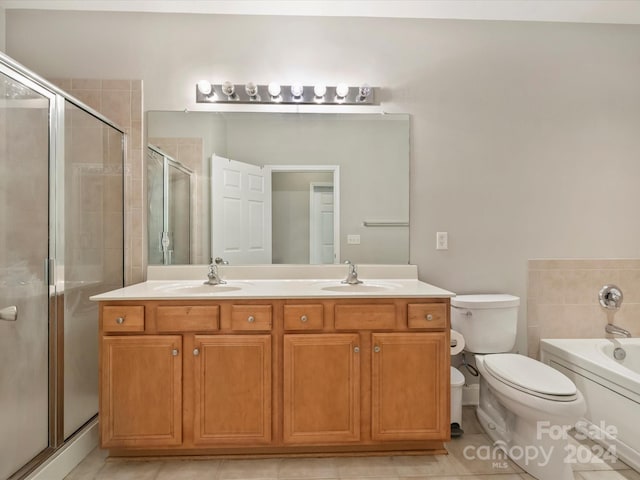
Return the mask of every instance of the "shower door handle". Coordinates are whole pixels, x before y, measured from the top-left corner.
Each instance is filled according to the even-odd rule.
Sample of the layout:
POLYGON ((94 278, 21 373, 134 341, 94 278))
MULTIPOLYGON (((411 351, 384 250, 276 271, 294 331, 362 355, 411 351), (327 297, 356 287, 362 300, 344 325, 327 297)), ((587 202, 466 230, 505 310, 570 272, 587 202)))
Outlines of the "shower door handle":
POLYGON ((16 321, 17 319, 17 306, 10 306, 0 310, 0 320, 9 321, 16 321))

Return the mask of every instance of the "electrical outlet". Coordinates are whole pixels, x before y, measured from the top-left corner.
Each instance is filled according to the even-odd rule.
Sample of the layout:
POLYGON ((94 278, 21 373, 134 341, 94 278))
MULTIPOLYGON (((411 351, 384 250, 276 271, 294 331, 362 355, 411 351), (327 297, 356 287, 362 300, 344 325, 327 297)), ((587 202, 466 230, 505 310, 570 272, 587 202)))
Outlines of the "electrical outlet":
POLYGON ((439 250, 448 250, 448 232, 437 232, 436 237, 436 249, 439 250))
POLYGON ((358 245, 361 243, 360 240, 360 235, 352 234, 348 235, 347 236, 347 244, 354 245, 358 245))

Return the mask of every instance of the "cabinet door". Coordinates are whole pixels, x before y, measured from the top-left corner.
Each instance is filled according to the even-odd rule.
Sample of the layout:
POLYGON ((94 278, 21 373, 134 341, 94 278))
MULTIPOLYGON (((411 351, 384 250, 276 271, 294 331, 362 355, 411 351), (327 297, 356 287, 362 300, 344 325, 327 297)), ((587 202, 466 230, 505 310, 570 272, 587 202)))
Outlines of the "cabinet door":
POLYGON ((284 388, 284 426, 283 439, 286 444, 327 444, 359 441, 360 437, 360 367, 359 334, 301 334, 284 336, 284 370, 283 374, 284 388))
POLYGON ((218 336, 196 336, 194 343, 194 443, 199 445, 242 444, 265 444, 271 442, 272 413, 272 378, 271 335, 220 335, 218 336))
POLYGON ((102 447, 138 447, 176 445, 182 443, 182 367, 181 336, 110 336, 102 338, 101 384, 100 388, 101 412, 100 423, 102 447))
POLYGON ((449 429, 449 404, 450 400, 449 357, 445 331, 432 333, 404 333, 372 334, 372 439, 380 441, 428 440, 439 440, 448 439, 449 429))

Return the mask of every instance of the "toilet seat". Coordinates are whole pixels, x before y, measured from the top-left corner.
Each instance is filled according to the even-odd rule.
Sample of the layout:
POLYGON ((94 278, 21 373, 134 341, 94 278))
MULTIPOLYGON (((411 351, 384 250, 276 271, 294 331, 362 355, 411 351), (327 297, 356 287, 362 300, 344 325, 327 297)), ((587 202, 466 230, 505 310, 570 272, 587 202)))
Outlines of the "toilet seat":
POLYGON ((516 389, 531 395, 548 400, 563 402, 568 402, 576 400, 578 392, 576 387, 572 381, 564 375, 551 367, 536 360, 522 355, 506 353, 508 354, 490 354, 484 356, 484 364, 488 373, 498 380, 516 389))

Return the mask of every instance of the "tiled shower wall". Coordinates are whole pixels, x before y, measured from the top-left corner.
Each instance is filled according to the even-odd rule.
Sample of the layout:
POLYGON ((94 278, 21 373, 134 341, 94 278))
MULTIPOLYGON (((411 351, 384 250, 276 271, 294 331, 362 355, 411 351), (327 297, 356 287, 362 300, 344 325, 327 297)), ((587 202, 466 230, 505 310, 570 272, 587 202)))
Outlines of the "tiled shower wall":
POLYGON ((640 259, 562 259, 544 260, 528 261, 528 300, 527 304, 528 334, 528 355, 535 358, 539 357, 539 339, 544 338, 602 338, 606 336, 604 328, 609 321, 630 331, 633 336, 640 336, 640 259), (621 288, 624 298, 621 309, 617 311, 609 311, 599 305, 598 292, 606 284, 614 284, 621 288))
POLYGON ((142 80, 61 79, 53 79, 51 82, 105 116, 125 131, 127 135, 127 148, 125 156, 125 192, 124 196, 125 214, 125 281, 127 285, 144 281, 145 235, 143 227, 146 223, 143 190, 144 167, 143 160, 143 129, 142 125, 143 113, 142 80))

